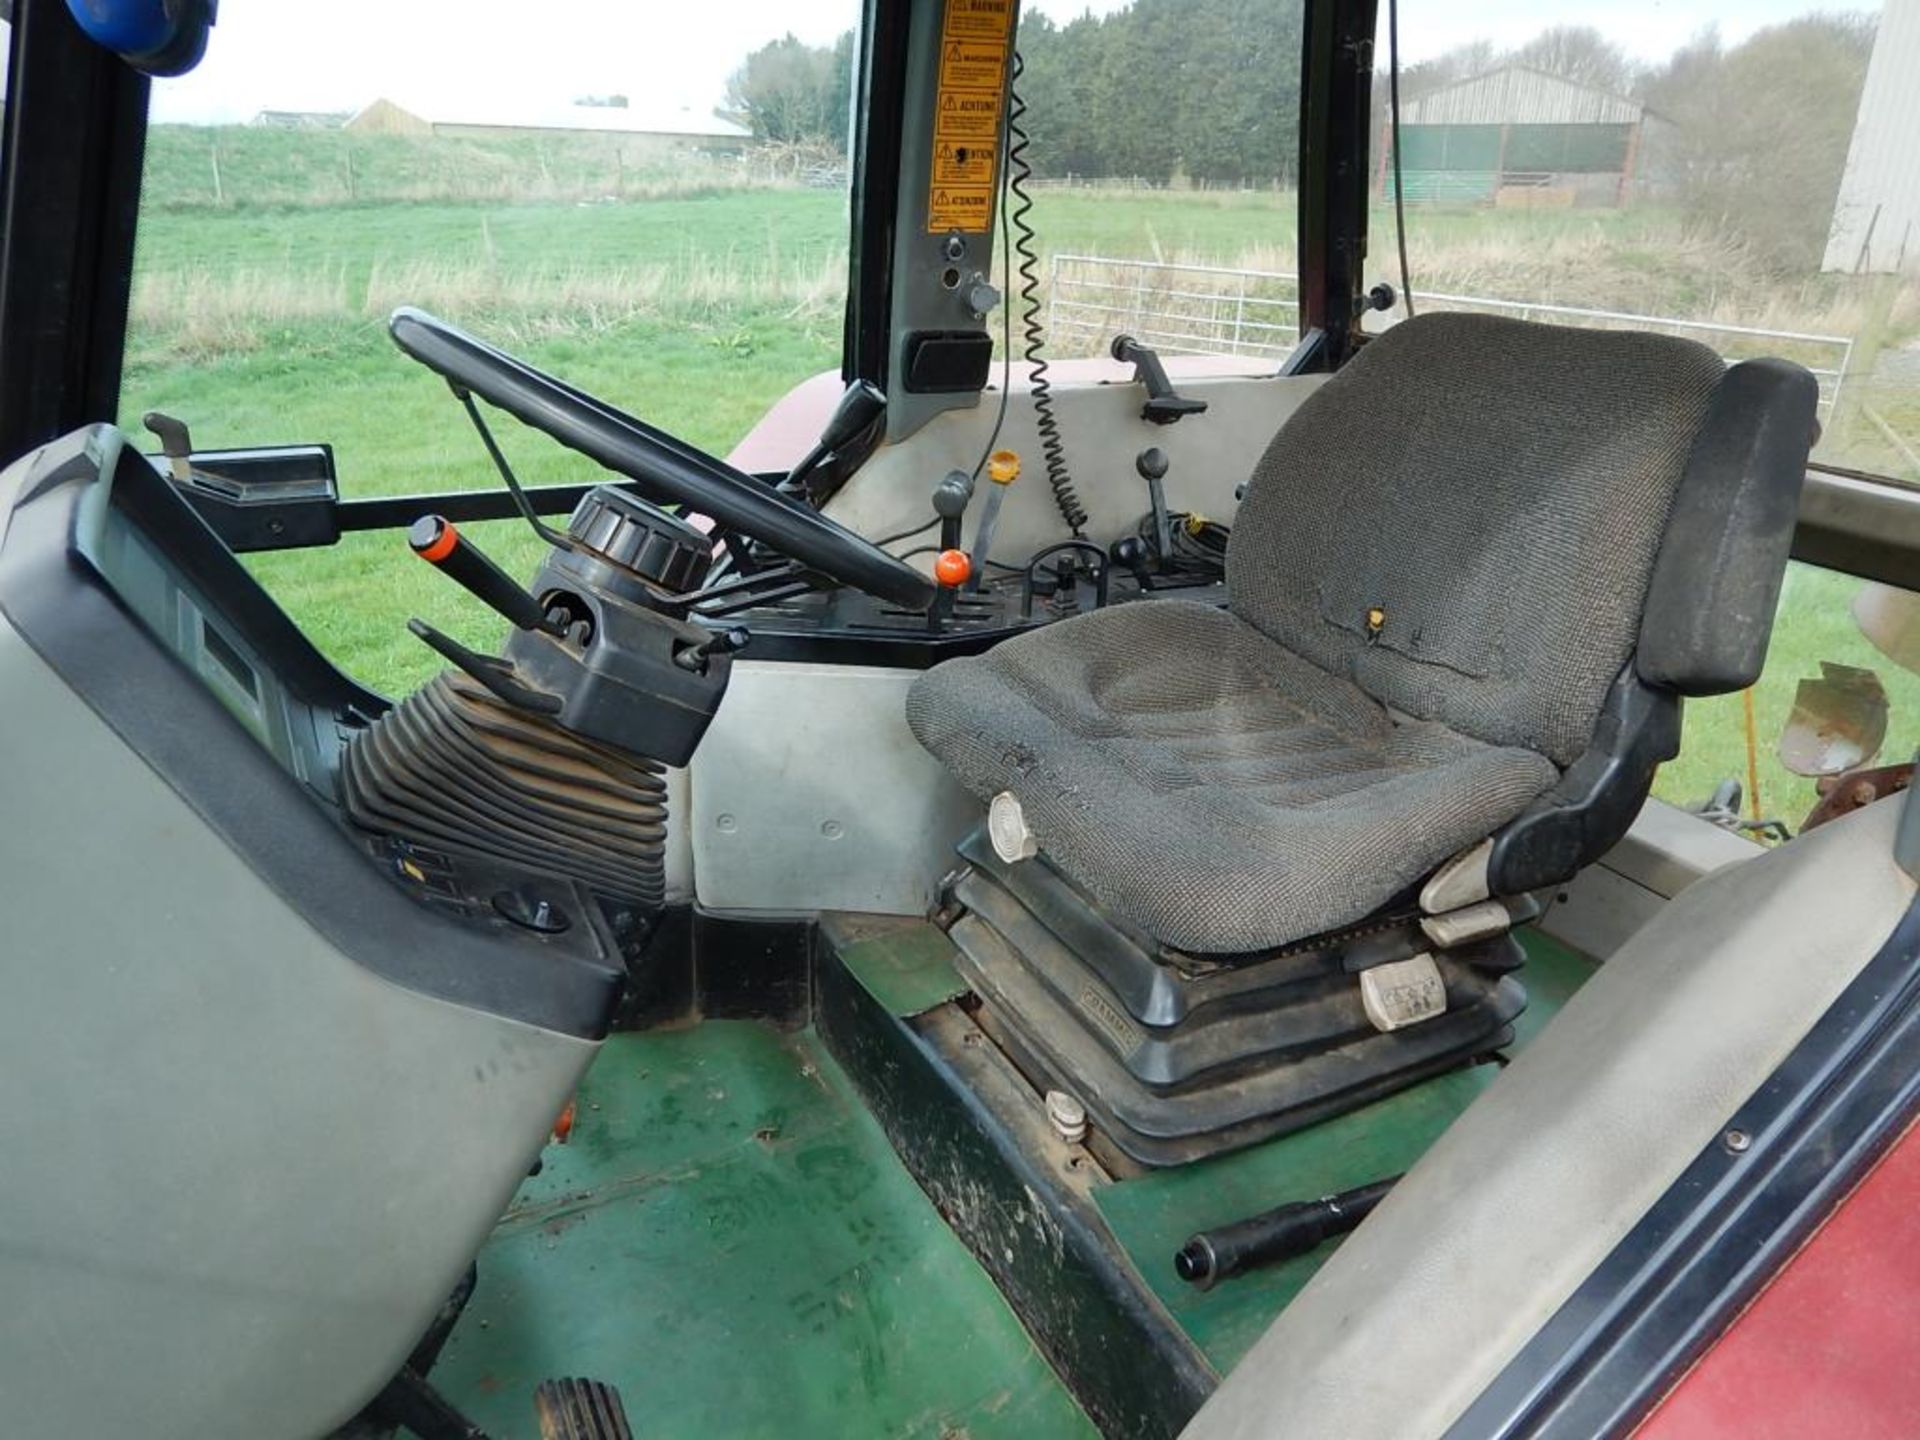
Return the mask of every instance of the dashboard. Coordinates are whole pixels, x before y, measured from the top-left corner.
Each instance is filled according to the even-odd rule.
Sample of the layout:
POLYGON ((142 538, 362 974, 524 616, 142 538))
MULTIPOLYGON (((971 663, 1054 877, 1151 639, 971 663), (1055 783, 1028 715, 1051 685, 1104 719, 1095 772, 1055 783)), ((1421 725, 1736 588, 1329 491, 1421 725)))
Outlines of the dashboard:
MULTIPOLYGON (((403 986, 484 1011, 583 1037, 604 1035, 624 985, 621 921, 571 878, 363 830, 345 820, 337 800, 341 760, 352 740, 391 708, 387 701, 353 682, 329 663, 168 482, 115 428, 100 424, 55 442, 17 462, 0 482, 0 615, 80 698, 181 795, 269 886, 356 962, 403 986)), ((53 822, 83 833, 97 812, 85 776, 73 776, 73 813, 53 822)), ((219 905, 212 891, 180 903, 219 905)))

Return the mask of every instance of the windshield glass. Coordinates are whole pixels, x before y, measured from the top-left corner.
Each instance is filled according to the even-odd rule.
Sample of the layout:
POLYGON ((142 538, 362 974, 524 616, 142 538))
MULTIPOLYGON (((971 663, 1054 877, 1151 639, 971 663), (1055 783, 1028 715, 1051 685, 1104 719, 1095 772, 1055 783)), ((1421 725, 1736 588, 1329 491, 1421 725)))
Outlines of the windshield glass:
MULTIPOLYGON (((135 434, 151 409, 185 420, 198 448, 316 442, 334 445, 344 498, 496 487, 499 479, 445 384, 390 343, 384 320, 397 305, 418 305, 723 457, 797 383, 839 367, 846 272, 846 138, 857 0, 728 0, 671 14, 619 0, 580 0, 539 9, 486 0, 428 4, 415 0, 235 0, 223 7, 203 66, 153 89, 120 420, 135 434)), ((404 628, 417 613, 472 644, 497 644, 493 623, 410 560, 397 536, 374 533, 320 550, 252 556, 248 562, 320 645, 359 678, 387 692, 405 691, 439 664, 404 628)), ((545 438, 509 422, 494 428, 514 468, 528 484, 594 482, 602 472, 545 438)), ((499 524, 473 530, 510 572, 530 574, 542 547, 523 525, 499 524)))
MULTIPOLYGON (((186 421, 198 448, 309 442, 333 444, 345 498, 495 486, 498 479, 444 384, 391 346, 383 322, 397 305, 419 305, 648 421, 724 457, 799 383, 840 367, 847 272, 847 154, 858 0, 720 0, 694 11, 588 0, 538 10, 498 0, 429 4, 421 0, 232 0, 197 72, 155 85, 120 414, 130 431, 153 409, 186 421)), ((1035 270, 1051 355, 1092 355, 1125 328, 1170 354, 1205 352, 1268 368, 1292 343, 1301 0, 1036 0, 1022 14, 1035 270)), ((250 564, 319 644, 366 683, 397 693, 438 663, 404 631, 411 613, 485 648, 493 625, 410 561, 395 537, 370 533, 322 550, 249 556, 250 564)), ((593 481, 593 465, 509 423, 495 428, 513 467, 528 484, 593 481)), ((530 572, 540 544, 522 525, 502 523, 473 530, 510 572, 530 572)), ((777 464, 759 444, 746 465, 777 464)))

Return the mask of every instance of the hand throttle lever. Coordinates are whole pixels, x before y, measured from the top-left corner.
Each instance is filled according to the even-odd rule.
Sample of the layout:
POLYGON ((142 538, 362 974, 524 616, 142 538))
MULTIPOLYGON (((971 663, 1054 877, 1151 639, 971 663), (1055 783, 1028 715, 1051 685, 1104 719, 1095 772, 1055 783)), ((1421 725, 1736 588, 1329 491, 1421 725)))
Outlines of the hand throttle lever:
POLYGON ((439 515, 421 516, 408 530, 408 542, 412 551, 447 575, 519 629, 565 636, 566 624, 548 616, 535 597, 506 574, 479 549, 460 535, 452 522, 439 515))
POLYGON ((1208 401, 1177 394, 1157 353, 1128 335, 1118 335, 1111 343, 1110 352, 1114 360, 1134 365, 1135 380, 1145 386, 1149 396, 1141 411, 1143 419, 1156 424, 1173 424, 1188 415, 1204 413, 1208 407, 1208 401))

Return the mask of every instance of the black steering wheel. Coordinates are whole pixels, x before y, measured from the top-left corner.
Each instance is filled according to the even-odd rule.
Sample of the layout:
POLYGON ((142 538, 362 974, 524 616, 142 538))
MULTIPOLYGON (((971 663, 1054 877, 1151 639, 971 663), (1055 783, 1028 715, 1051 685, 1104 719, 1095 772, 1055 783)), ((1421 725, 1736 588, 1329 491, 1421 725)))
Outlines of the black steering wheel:
POLYGON ((396 344, 407 354, 466 391, 638 485, 655 503, 678 503, 732 531, 756 539, 807 569, 905 608, 926 609, 936 593, 930 578, 809 506, 706 453, 556 379, 421 310, 404 306, 391 316, 388 329, 396 344))

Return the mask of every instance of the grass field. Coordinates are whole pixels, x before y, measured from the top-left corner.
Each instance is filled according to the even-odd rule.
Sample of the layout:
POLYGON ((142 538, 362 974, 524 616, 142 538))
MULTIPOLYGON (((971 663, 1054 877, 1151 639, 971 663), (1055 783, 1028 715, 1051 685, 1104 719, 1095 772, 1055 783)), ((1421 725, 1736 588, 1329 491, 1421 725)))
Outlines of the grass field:
MULTIPOLYGON (((765 185, 735 162, 702 160, 667 170, 588 144, 513 141, 483 144, 160 126, 153 137, 123 398, 123 424, 156 407, 187 419, 201 445, 330 440, 349 496, 483 486, 496 482, 467 423, 441 383, 390 346, 382 322, 394 305, 414 302, 474 328, 628 409, 723 454, 793 383, 838 363, 845 274, 846 200, 836 191, 765 185)), ((1412 213, 1409 239, 1420 288, 1851 334, 1874 312, 1892 317, 1886 343, 1904 342, 1920 323, 1920 299, 1826 276, 1786 284, 1758 273, 1737 247, 1690 230, 1674 213, 1638 211, 1412 213)), ((254 568, 330 655, 376 688, 403 693, 438 663, 403 630, 414 613, 478 645, 498 630, 404 552, 397 536, 361 536, 328 550, 257 558, 254 568)), ((1293 196, 1263 192, 1198 194, 1042 189, 1032 215, 1048 250, 1292 270, 1293 196)), ((1825 658, 1880 668, 1894 697, 1896 753, 1920 738, 1920 681, 1878 660, 1846 615, 1856 581, 1801 569, 1791 579, 1773 660, 1756 696, 1765 808, 1793 820, 1811 804, 1811 788, 1771 760, 1796 682, 1825 658)), ((1738 697, 1690 706, 1686 754, 1662 773, 1661 794, 1691 802, 1747 768, 1738 697)), ((522 476, 537 484, 594 478, 590 464, 507 424, 500 436, 522 476)), ((539 547, 519 526, 497 525, 480 534, 511 569, 530 570, 539 547)), ((1857 417, 1846 425, 1856 462, 1892 469, 1902 458, 1857 417)), ((1881 401, 1881 413, 1920 434, 1920 398, 1903 390, 1881 401)), ((1376 249, 1391 232, 1378 216, 1376 249)))

